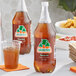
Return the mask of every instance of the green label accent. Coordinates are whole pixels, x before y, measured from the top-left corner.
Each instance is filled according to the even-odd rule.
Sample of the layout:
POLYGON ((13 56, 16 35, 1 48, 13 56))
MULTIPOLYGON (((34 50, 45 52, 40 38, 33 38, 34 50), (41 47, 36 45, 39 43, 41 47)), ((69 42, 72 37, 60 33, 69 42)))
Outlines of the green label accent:
POLYGON ((49 55, 44 55, 40 54, 40 56, 47 56, 49 55))
POLYGON ((50 48, 50 44, 47 39, 42 39, 37 49, 37 52, 40 53, 51 53, 52 51, 51 46, 50 48))
POLYGON ((15 36, 18 37, 27 37, 27 33, 26 29, 23 25, 19 25, 18 29, 16 31, 15 36))

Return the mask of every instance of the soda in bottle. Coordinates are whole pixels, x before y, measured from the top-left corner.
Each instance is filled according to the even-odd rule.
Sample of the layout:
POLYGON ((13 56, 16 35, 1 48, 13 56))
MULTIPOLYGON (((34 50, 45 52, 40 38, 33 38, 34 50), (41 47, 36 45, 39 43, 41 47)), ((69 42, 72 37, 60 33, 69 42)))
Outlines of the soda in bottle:
POLYGON ((56 37, 55 31, 50 18, 49 16, 48 7, 48 2, 42 2, 42 10, 40 19, 38 25, 35 30, 34 33, 34 67, 37 72, 47 73, 48 72, 53 72, 53 71, 55 68, 56 63, 55 52, 54 54, 55 48, 55 35, 56 37))
POLYGON ((20 0, 18 8, 16 13, 12 21, 12 25, 13 31, 12 29, 13 33, 13 40, 17 40, 22 41, 20 50, 20 54, 22 54, 29 53, 31 48, 31 42, 30 33, 30 29, 31 21, 28 15, 27 9, 25 3, 25 1, 24 0, 20 0))

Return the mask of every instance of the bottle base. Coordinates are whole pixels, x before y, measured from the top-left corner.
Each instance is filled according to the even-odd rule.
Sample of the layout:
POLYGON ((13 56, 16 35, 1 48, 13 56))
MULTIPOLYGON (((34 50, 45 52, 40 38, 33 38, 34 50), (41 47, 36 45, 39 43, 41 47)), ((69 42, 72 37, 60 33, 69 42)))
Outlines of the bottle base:
POLYGON ((28 54, 30 53, 30 51, 28 52, 20 52, 21 55, 28 54))
POLYGON ((20 53, 21 55, 28 54, 31 52, 31 48, 26 48, 28 49, 24 49, 20 51, 20 53))
POLYGON ((39 71, 35 69, 37 71, 35 72, 44 73, 51 73, 55 70, 53 69, 54 70, 44 71, 39 71))
POLYGON ((56 60, 53 64, 47 63, 43 63, 36 61, 34 63, 34 67, 36 71, 36 72, 47 73, 52 73, 54 71, 56 63, 56 60))

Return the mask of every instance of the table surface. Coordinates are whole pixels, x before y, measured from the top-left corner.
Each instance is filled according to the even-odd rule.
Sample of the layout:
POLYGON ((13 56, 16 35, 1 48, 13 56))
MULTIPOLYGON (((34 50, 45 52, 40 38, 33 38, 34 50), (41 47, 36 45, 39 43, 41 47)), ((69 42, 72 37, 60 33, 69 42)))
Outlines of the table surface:
POLYGON ((27 70, 16 71, 10 72, 6 72, 2 70, 0 70, 0 76, 76 76, 76 74, 72 72, 69 70, 71 66, 76 66, 76 63, 72 61, 69 57, 69 52, 67 49, 66 51, 64 50, 56 49, 56 67, 53 73, 48 73, 42 74, 44 73, 39 73, 35 72, 35 70, 33 66, 34 56, 34 52, 33 47, 30 54, 20 55, 19 62, 24 65, 29 67, 31 69, 27 70))

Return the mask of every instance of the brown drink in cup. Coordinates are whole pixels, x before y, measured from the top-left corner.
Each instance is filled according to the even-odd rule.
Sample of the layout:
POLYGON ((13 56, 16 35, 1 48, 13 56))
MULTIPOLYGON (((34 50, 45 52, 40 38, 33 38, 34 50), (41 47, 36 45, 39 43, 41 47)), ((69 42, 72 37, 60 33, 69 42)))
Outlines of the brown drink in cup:
POLYGON ((19 54, 20 48, 20 43, 17 41, 12 41, 8 42, 9 41, 3 43, 3 48, 4 58, 5 68, 10 69, 14 69, 18 67, 19 54))

